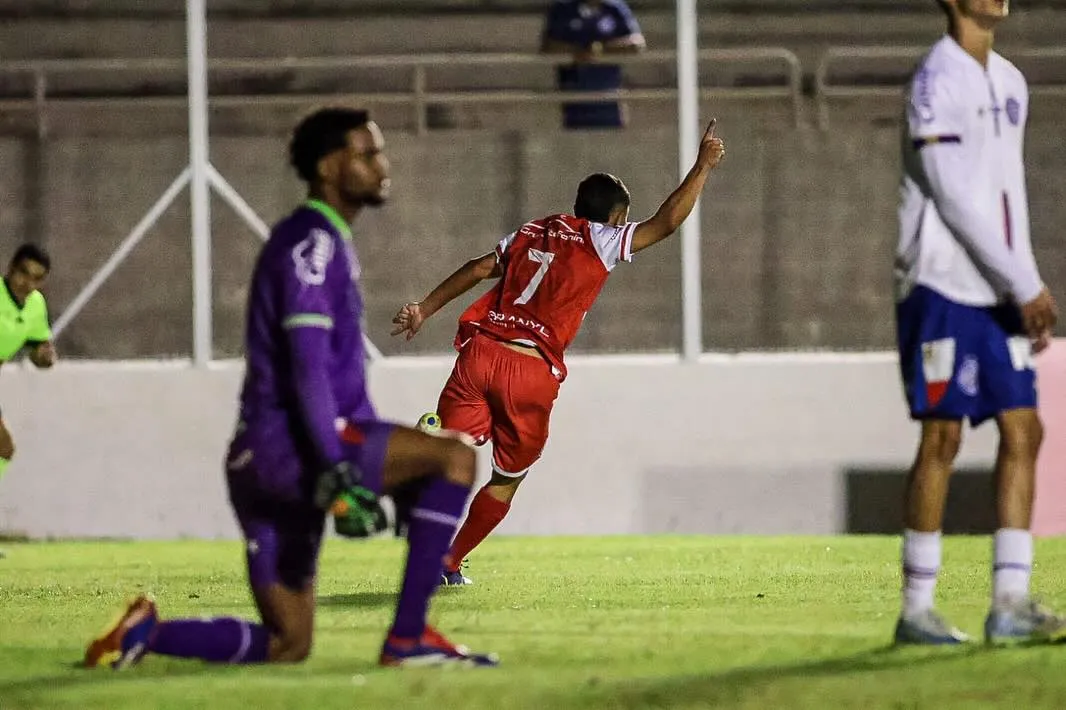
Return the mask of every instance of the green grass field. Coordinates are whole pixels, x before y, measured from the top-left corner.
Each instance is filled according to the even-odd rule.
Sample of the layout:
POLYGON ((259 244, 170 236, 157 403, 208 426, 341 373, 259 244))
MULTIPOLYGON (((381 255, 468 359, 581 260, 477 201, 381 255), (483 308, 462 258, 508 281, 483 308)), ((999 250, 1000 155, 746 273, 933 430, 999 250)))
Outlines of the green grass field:
MULTIPOLYGON (((878 537, 790 538, 661 537, 493 538, 470 561, 476 586, 442 590, 433 606, 433 621, 458 642, 501 654, 500 670, 379 670, 374 663, 390 614, 404 548, 392 539, 360 543, 330 539, 321 566, 316 644, 312 659, 303 666, 233 668, 149 656, 139 668, 123 673, 76 669, 85 644, 112 617, 125 598, 144 590, 155 594, 163 617, 250 614, 239 544, 232 542, 10 544, 0 566, 0 708, 347 708, 759 708, 1066 708, 1066 646, 991 651, 982 648, 893 650, 887 647, 898 606, 897 539, 878 537)), ((988 538, 949 538, 938 595, 942 609, 965 630, 979 634, 988 595, 988 538)), ((1034 585, 1047 602, 1066 607, 1066 539, 1038 542, 1034 585)))

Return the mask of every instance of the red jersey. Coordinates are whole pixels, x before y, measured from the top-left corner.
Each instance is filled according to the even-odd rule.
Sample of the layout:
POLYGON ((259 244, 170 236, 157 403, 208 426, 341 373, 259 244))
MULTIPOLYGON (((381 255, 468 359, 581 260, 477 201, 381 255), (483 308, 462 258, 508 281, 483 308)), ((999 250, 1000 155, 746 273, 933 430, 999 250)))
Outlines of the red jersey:
POLYGON ((564 213, 529 222, 499 242, 495 254, 504 272, 497 284, 469 307, 460 318, 455 347, 460 350, 477 330, 500 340, 524 343, 537 347, 551 365, 560 381, 565 378, 564 352, 576 335, 587 312, 599 294, 609 274, 618 263, 632 261, 631 244, 636 222, 618 226, 593 222, 564 213))

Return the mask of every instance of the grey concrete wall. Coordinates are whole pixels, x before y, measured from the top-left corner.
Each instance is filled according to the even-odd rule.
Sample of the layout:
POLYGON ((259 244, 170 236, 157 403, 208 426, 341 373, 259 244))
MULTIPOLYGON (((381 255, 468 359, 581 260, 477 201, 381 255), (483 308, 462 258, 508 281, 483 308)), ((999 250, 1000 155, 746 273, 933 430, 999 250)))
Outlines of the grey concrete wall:
MULTIPOLYGON (((711 179, 702 204, 705 346, 717 350, 764 348, 886 348, 892 345, 891 261, 896 237, 897 134, 894 102, 862 101, 835 103, 830 131, 789 128, 787 107, 727 102, 703 106, 704 115, 717 113, 730 158, 711 179)), ((576 183, 587 171, 608 170, 624 178, 634 194, 633 217, 647 217, 676 181, 676 133, 670 112, 639 109, 640 126, 622 132, 568 133, 543 122, 540 129, 433 132, 424 138, 393 129, 387 136, 394 169, 394 199, 386 208, 361 215, 355 230, 364 263, 370 334, 387 352, 446 352, 461 302, 433 320, 423 337, 406 346, 387 341, 388 322, 400 302, 419 297, 466 258, 483 252, 525 219, 570 207, 576 183)), ((43 145, 19 135, 0 138, 0 158, 16 168, 0 173, 6 198, 0 209, 0 251, 7 252, 22 238, 39 238, 56 253, 56 267, 46 291, 55 314, 61 311, 184 165, 187 145, 182 134, 144 135, 153 122, 141 114, 143 126, 115 111, 95 135, 82 135, 79 122, 62 123, 43 145)), ((189 228, 187 198, 184 194, 62 337, 60 345, 69 356, 118 358, 189 353, 190 336, 189 228)), ((680 244, 675 239, 646 252, 615 273, 575 342, 576 352, 676 350, 680 339, 680 244)), ((1061 298, 1066 290, 1066 244, 1058 237, 1066 216, 1066 186, 1060 168, 1066 157, 1060 101, 1036 99, 1027 145, 1034 237, 1044 277, 1061 298)), ((276 219, 301 198, 299 188, 284 163, 285 136, 273 130, 216 134, 210 148, 215 165, 267 221, 276 219)), ((250 230, 217 198, 213 201, 216 350, 221 355, 239 354, 245 286, 258 245, 250 230)))
MULTIPOLYGON (((544 456, 528 477, 500 531, 525 534, 702 533, 831 533, 845 530, 847 512, 846 473, 854 469, 903 470, 909 465, 917 432, 903 410, 893 357, 820 356, 718 357, 700 365, 680 365, 667 358, 575 358, 553 415, 551 438, 544 456)), ((2 395, 3 414, 19 449, 0 488, 0 529, 40 536, 231 537, 236 531, 226 503, 220 460, 235 417, 234 402, 242 370, 235 364, 199 371, 165 366, 64 364, 49 373, 4 368, 2 395)), ((451 358, 395 360, 374 366, 371 377, 374 398, 384 416, 411 423, 432 404, 450 369, 451 358)), ((968 435, 959 462, 963 467, 987 467, 995 453, 992 428, 968 435)), ((881 492, 888 507, 897 505, 898 490, 881 492)), ((480 455, 481 480, 488 475, 488 450, 480 455)))

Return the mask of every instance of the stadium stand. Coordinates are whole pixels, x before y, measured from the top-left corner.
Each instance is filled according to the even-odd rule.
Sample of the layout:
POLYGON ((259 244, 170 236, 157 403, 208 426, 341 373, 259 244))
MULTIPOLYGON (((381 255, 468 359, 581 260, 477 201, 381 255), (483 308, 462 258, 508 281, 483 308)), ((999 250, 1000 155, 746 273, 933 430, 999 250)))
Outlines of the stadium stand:
MULTIPOLYGON (((672 1, 632 0, 653 54, 626 67, 628 88, 649 91, 656 99, 631 101, 632 126, 623 133, 569 134, 558 128, 558 108, 534 96, 552 89, 551 66, 533 55, 537 47, 544 3, 527 0, 406 0, 401 4, 368 0, 275 0, 270 3, 212 0, 210 18, 212 159, 217 167, 268 221, 290 203, 296 183, 278 173, 286 128, 308 104, 356 96, 389 130, 398 188, 395 204, 365 221, 368 300, 372 332, 384 333, 395 306, 438 275, 441 266, 478 252, 529 215, 567 207, 573 185, 589 169, 615 170, 631 184, 637 216, 651 211, 676 173, 672 1), (507 58, 476 65, 456 63, 458 54, 506 53, 507 58), (322 68, 288 60, 317 57, 335 62, 322 68), (405 272, 386 266, 402 256, 405 272)), ((913 50, 941 33, 934 8, 925 0, 886 3, 866 0, 720 0, 701 4, 700 47, 734 55, 709 55, 701 64, 702 112, 718 115, 734 149, 703 210, 704 325, 707 348, 882 348, 891 344, 891 256, 895 235, 897 86, 913 61, 913 50), (790 84, 791 60, 802 74, 799 127, 790 84), (855 57, 855 49, 902 47, 875 58, 855 57), (765 59, 742 56, 755 48, 765 59)), ((36 237, 64 256, 51 287, 51 302, 62 308, 186 163, 183 3, 150 4, 127 0, 4 0, 0 7, 0 159, 23 168, 0 176, 7 202, 0 211, 0 239, 36 237)), ((189 352, 188 209, 181 199, 63 336, 64 351, 74 356, 131 357, 189 352)), ((1028 3, 1003 30, 1001 48, 1017 56, 1038 90, 1030 133, 1034 234, 1048 279, 1066 273, 1066 246, 1047 238, 1062 220, 1066 195, 1054 175, 1066 152, 1055 130, 1066 75, 1060 55, 1033 52, 1057 44, 1066 31, 1066 1, 1028 3)), ((675 242, 645 257, 653 264, 618 275, 578 338, 578 351, 673 350, 680 341, 679 286, 678 246, 675 242)), ((257 244, 247 228, 220 202, 214 208, 217 351, 222 355, 237 353, 244 281, 257 244)), ((438 352, 447 349, 452 314, 446 314, 413 347, 438 352)))

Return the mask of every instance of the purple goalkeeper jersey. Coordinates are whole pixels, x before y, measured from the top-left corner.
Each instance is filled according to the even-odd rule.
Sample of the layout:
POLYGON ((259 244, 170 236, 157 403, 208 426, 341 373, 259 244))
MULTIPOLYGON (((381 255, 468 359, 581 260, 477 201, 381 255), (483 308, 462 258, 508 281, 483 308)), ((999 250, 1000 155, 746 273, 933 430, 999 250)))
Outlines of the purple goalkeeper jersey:
POLYGON ((294 454, 308 467, 327 466, 340 460, 342 455, 337 426, 340 419, 359 420, 377 419, 367 390, 366 355, 362 332, 363 302, 357 283, 359 268, 348 223, 328 205, 313 199, 279 222, 274 228, 256 263, 248 299, 245 351, 246 372, 241 394, 239 431, 281 455, 294 454))

